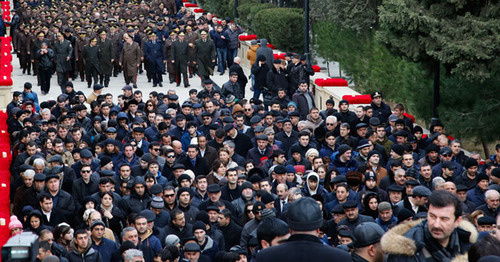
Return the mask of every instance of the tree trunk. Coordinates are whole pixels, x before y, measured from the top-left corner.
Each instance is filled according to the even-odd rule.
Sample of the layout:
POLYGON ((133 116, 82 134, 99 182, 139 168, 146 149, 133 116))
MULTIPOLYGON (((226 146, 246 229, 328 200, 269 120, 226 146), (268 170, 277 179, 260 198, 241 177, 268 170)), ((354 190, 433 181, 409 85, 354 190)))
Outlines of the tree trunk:
POLYGON ((488 158, 490 155, 489 149, 487 144, 481 136, 480 140, 483 147, 483 148, 485 155, 485 159, 489 159, 488 158))

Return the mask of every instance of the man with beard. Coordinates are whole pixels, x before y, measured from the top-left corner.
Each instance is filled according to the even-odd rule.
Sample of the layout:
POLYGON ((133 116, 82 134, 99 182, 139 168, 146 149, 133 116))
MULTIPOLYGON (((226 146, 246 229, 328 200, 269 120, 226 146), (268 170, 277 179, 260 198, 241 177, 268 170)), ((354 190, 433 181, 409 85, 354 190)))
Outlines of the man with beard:
POLYGON ((389 231, 382 239, 382 248, 387 255, 388 253, 387 261, 447 261, 451 260, 458 255, 465 253, 475 241, 469 235, 478 233, 472 224, 462 219, 462 207, 459 199, 450 192, 443 190, 435 190, 428 199, 429 206, 426 220, 418 220, 408 223, 400 225, 389 231))
POLYGON ((380 240, 385 233, 383 229, 377 224, 372 222, 366 222, 359 225, 354 231, 354 249, 351 255, 353 262, 380 262, 384 261, 384 253, 381 247, 380 240))
POLYGON ((73 250, 72 252, 68 254, 68 259, 70 262, 77 261, 97 262, 102 261, 102 256, 95 250, 91 246, 88 231, 84 229, 80 229, 75 232, 73 241, 71 242, 71 246, 73 250))

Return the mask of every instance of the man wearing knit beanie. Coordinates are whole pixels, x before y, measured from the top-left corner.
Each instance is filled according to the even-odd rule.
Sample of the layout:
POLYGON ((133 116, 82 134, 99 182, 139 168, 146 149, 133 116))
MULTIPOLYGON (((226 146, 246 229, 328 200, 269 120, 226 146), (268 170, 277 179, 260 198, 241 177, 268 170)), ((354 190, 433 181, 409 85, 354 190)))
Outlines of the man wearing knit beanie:
POLYGON ((219 249, 217 242, 212 239, 211 237, 206 234, 207 229, 205 223, 201 221, 198 221, 193 224, 193 234, 196 239, 197 243, 200 247, 202 255, 206 255, 207 256, 212 260, 214 260, 214 258, 219 249))
POLYGON ((352 148, 346 144, 341 144, 338 149, 338 153, 333 160, 332 164, 335 166, 342 175, 346 175, 347 172, 351 171, 355 171, 358 167, 358 163, 354 160, 351 158, 352 154, 352 148))
POLYGON ((479 167, 477 160, 476 160, 472 158, 469 158, 465 161, 464 165, 465 171, 463 171, 460 175, 455 178, 453 182, 457 185, 462 185, 466 186, 469 190, 475 187, 479 181, 477 177, 478 169, 478 165, 479 167))

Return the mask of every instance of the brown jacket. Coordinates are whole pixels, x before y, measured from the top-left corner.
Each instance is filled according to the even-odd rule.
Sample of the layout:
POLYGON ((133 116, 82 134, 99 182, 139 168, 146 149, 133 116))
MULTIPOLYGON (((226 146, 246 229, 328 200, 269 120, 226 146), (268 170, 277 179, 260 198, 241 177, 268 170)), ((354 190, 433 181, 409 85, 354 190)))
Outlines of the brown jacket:
MULTIPOLYGON (((375 172, 377 179, 377 187, 378 187, 380 182, 382 178, 386 177, 388 174, 386 169, 380 166, 378 166, 375 172)), ((367 167, 369 171, 373 171, 373 170, 369 162, 367 163, 367 167)))
POLYGON ((138 43, 134 42, 131 43, 133 44, 124 43, 122 51, 120 57, 120 62, 122 65, 124 73, 128 76, 133 76, 137 75, 138 71, 138 65, 141 63, 142 51, 138 43))
POLYGON ((257 50, 259 47, 259 45, 252 45, 248 51, 247 52, 247 59, 250 60, 250 65, 253 65, 255 63, 256 59, 256 54, 257 50))

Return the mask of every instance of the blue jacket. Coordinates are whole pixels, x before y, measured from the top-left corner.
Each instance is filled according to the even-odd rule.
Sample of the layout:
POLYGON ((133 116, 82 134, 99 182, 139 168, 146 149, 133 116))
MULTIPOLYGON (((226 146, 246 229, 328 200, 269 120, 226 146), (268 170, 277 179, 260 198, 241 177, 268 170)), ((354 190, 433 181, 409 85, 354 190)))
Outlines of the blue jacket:
POLYGON ((476 208, 481 205, 485 204, 485 196, 484 192, 480 189, 478 185, 477 184, 474 188, 467 191, 467 197, 466 199, 474 203, 476 208))
POLYGON ((358 167, 358 165, 357 161, 353 160, 351 156, 351 158, 348 162, 344 163, 339 159, 339 155, 338 154, 334 156, 332 154, 332 160, 333 160, 330 164, 330 166, 335 166, 338 170, 341 175, 347 175, 345 174, 351 171, 356 171, 358 167))
POLYGON ((220 48, 225 49, 228 47, 229 36, 228 36, 227 32, 218 32, 214 30, 213 30, 209 32, 214 43, 216 48, 220 48), (224 40, 222 37, 223 35, 225 38, 224 40))
POLYGON ((102 262, 111 262, 111 259, 112 255, 119 247, 117 243, 113 241, 103 237, 100 245, 96 245, 93 240, 91 247, 98 252, 101 256, 102 262))
POLYGON ((159 73, 163 72, 164 68, 164 64, 163 61, 167 59, 165 51, 161 42, 157 41, 154 42, 150 40, 144 44, 144 57, 146 61, 148 61, 148 69, 155 73, 159 73))

